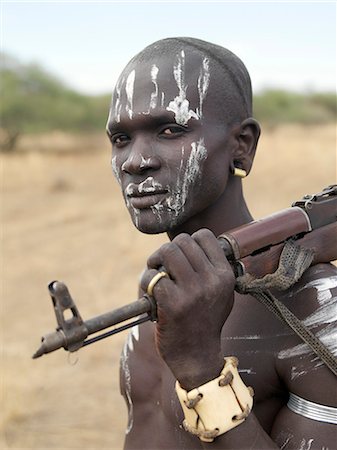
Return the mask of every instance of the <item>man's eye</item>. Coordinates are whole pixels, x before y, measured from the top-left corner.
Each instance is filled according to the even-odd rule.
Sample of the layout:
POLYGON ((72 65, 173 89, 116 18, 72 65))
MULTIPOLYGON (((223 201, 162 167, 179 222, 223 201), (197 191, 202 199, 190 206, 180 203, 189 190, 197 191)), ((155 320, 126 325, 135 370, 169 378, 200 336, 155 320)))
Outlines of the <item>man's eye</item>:
POLYGON ((118 134, 111 136, 111 140, 112 144, 118 146, 122 146, 126 144, 130 139, 127 135, 121 134, 118 134))
POLYGON ((185 132, 186 131, 183 127, 172 125, 174 126, 170 126, 166 127, 162 130, 161 129, 160 135, 162 135, 166 137, 175 137, 179 136, 185 132))

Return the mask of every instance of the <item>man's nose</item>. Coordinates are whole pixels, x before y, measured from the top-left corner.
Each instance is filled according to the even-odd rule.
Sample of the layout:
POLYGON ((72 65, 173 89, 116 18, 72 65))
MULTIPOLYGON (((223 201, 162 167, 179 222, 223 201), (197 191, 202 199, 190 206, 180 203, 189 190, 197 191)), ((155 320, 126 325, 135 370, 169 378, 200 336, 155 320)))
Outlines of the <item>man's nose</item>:
POLYGON ((139 174, 144 172, 148 170, 157 170, 161 167, 161 163, 159 157, 150 150, 141 150, 136 144, 122 165, 121 170, 126 173, 133 174, 139 174))

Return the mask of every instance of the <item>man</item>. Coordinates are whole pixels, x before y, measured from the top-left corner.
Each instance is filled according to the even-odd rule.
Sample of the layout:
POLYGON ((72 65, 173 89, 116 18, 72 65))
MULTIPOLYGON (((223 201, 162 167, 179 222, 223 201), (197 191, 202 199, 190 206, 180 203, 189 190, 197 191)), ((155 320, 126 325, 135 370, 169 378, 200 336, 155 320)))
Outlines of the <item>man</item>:
MULTIPOLYGON (((124 348, 121 361, 121 387, 128 406, 129 417, 125 445, 125 449, 196 449, 200 448, 231 449, 335 449, 334 415, 337 397, 331 393, 335 377, 298 337, 251 296, 234 293, 235 277, 216 238, 219 234, 252 220, 243 196, 241 176, 250 172, 260 132, 259 124, 252 117, 252 98, 249 74, 243 64, 235 55, 221 47, 192 38, 170 38, 152 44, 131 60, 119 78, 113 96, 107 127, 112 146, 112 166, 134 224, 143 233, 167 233, 171 240, 148 258, 148 267, 141 279, 140 290, 153 295, 157 303, 158 321, 134 329, 124 348), (290 394, 299 404, 291 410, 287 405, 290 394), (328 421, 324 420, 321 404, 327 407, 328 421), (312 407, 314 419, 304 412, 312 407), (235 357, 239 360, 237 374, 235 357)), ((336 293, 336 272, 332 265, 318 265, 307 270, 299 283, 278 297, 331 348, 333 333, 332 300, 336 293)))

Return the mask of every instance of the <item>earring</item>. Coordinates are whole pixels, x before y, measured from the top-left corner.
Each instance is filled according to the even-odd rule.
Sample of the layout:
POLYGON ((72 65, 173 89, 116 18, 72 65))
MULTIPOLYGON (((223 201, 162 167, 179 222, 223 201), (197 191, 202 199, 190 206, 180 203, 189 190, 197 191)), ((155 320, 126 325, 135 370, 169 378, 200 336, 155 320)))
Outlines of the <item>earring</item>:
POLYGON ((234 168, 233 175, 241 178, 245 178, 247 176, 247 172, 243 169, 235 167, 234 168))
POLYGON ((235 167, 233 162, 232 162, 230 167, 230 171, 233 176, 236 176, 240 178, 245 178, 247 176, 247 172, 243 169, 238 167, 235 167))

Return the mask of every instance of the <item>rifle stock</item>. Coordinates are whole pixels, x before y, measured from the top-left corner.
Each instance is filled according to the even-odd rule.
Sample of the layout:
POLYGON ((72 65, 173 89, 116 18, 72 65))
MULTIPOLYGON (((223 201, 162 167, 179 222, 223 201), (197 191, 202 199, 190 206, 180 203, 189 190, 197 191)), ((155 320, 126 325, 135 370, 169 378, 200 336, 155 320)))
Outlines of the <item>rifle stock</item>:
MULTIPOLYGON (((314 258, 311 265, 315 265, 321 263, 328 263, 337 259, 337 222, 326 225, 318 229, 314 230, 300 238, 296 240, 298 244, 305 248, 314 250, 314 258)), ((262 278, 264 275, 272 273, 276 271, 281 253, 285 243, 283 243, 270 247, 269 249, 257 254, 244 257, 241 261, 245 272, 252 274, 255 278, 262 278)))
MULTIPOLYGON (((279 258, 286 241, 292 239, 305 248, 314 249, 314 258, 312 265, 320 263, 326 263, 337 260, 337 184, 324 189, 321 193, 305 197, 291 207, 260 220, 249 223, 219 236, 219 242, 234 271, 236 277, 244 273, 249 273, 259 278, 276 270, 278 266, 279 258)), ((76 306, 64 284, 56 281, 48 285, 58 323, 58 327, 55 332, 45 335, 42 339, 41 345, 32 358, 36 358, 62 347, 71 352, 90 344, 148 320, 156 320, 156 308, 154 300, 146 295, 129 304, 83 322, 76 306), (90 335, 124 322, 140 315, 144 315, 138 319, 90 339, 85 339, 90 335), (65 310, 71 310, 72 318, 66 320, 63 314, 65 310)))

